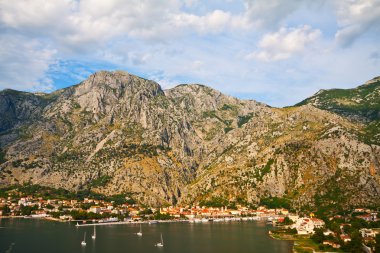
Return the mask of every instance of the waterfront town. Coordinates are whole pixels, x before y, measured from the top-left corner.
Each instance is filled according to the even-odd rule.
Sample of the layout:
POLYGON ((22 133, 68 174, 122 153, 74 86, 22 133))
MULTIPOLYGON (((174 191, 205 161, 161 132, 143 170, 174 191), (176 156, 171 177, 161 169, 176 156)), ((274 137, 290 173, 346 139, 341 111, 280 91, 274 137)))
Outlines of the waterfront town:
MULTIPOLYGON (((350 215, 335 215, 324 219, 318 218, 312 213, 308 215, 299 215, 284 208, 269 208, 265 206, 260 206, 254 209, 241 205, 237 205, 231 208, 226 206, 217 207, 207 206, 168 206, 159 208, 149 207, 137 204, 125 197, 123 201, 118 200, 110 201, 90 198, 76 199, 61 199, 37 197, 32 195, 16 195, 0 197, 0 218, 36 218, 64 222, 76 222, 76 226, 86 226, 115 224, 174 222, 206 223, 217 222, 258 221, 273 225, 274 229, 270 231, 269 235, 276 239, 295 240, 298 246, 306 239, 322 252, 326 251, 336 251, 340 252, 346 248, 359 247, 366 252, 377 252, 375 248, 379 247, 378 239, 380 234, 380 220, 377 216, 377 211, 365 208, 355 208, 350 215)), ((313 248, 306 244, 306 248, 313 248)))

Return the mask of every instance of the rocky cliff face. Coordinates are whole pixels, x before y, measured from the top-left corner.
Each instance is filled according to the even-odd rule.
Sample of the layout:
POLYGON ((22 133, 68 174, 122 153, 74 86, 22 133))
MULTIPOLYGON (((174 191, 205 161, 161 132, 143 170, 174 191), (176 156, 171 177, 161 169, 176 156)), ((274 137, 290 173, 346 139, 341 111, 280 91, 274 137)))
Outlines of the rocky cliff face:
MULTIPOLYGON (((346 205, 379 204, 380 187, 379 144, 367 138, 367 125, 344 114, 337 114, 334 108, 330 112, 310 100, 291 108, 272 108, 258 102, 233 98, 203 85, 180 85, 172 89, 163 91, 157 83, 119 71, 111 72, 102 71, 94 74, 80 84, 49 94, 31 94, 7 90, 0 92, 0 185, 28 182, 74 190, 86 188, 105 194, 130 193, 137 200, 147 204, 186 203, 196 202, 214 197, 221 197, 230 201, 256 203, 262 198, 272 196, 285 197, 291 200, 295 206, 314 205, 322 201, 327 205, 339 201, 346 205)), ((376 128, 371 136, 376 136, 376 128)))

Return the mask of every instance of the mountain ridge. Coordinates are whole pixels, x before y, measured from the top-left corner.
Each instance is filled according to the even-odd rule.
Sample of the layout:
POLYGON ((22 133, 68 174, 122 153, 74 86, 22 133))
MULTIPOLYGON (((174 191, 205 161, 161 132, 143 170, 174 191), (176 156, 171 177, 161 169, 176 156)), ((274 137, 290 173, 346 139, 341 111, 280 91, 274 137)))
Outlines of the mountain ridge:
POLYGON ((100 71, 78 84, 43 96, 32 95, 32 102, 22 96, 14 95, 13 100, 22 113, 36 99, 33 117, 19 117, 15 114, 7 114, 7 103, 1 90, 0 95, 0 116, 11 120, 0 131, 0 147, 6 161, 0 161, 0 185, 31 183, 74 190, 87 189, 108 195, 113 194, 127 193, 141 203, 156 205, 198 202, 215 198, 222 198, 229 202, 258 204, 262 198, 279 197, 289 199, 296 208, 320 205, 329 205, 335 201, 329 194, 330 190, 338 190, 342 205, 379 204, 380 188, 379 143, 376 139, 380 132, 374 127, 370 132, 365 122, 327 107, 337 105, 326 99, 325 107, 313 105, 313 100, 304 100, 302 105, 286 108, 274 108, 253 100, 241 100, 224 94, 207 86, 196 84, 180 85, 164 91, 158 83, 123 72, 100 71), (101 181, 102 185, 93 183, 101 181))

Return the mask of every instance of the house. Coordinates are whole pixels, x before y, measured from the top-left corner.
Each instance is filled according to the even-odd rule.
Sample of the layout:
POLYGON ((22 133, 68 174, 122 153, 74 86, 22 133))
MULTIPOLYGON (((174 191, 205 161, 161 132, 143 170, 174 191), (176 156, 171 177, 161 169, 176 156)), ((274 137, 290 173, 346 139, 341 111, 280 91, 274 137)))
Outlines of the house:
POLYGON ((139 214, 139 210, 131 207, 132 208, 128 208, 129 213, 131 216, 135 216, 139 214))
POLYGON ((100 213, 101 211, 101 210, 100 206, 91 206, 88 211, 89 212, 96 213, 100 213))
POLYGON ((62 215, 58 217, 60 218, 58 219, 65 220, 72 220, 72 216, 70 215, 62 215))
POLYGON ((241 211, 237 210, 230 210, 230 212, 232 215, 239 216, 241 215, 241 211))
POLYGON ((313 234, 315 228, 320 228, 324 227, 325 223, 321 220, 316 218, 300 218, 296 220, 295 224, 292 225, 291 228, 295 228, 296 229, 298 234, 303 235, 309 234, 313 234))
POLYGON ((334 234, 335 233, 330 230, 326 230, 328 231, 324 231, 323 233, 325 236, 334 235, 334 234))
POLYGON ((345 242, 346 244, 346 242, 350 242, 351 240, 350 236, 349 236, 346 234, 341 234, 340 236, 341 240, 345 242))
POLYGON ((299 215, 293 214, 289 214, 288 216, 290 220, 293 220, 291 221, 295 222, 299 219, 299 215))
POLYGON ((363 215, 360 215, 356 217, 362 219, 364 220, 367 221, 374 221, 375 217, 371 214, 367 214, 363 215))
POLYGON ((184 211, 183 215, 188 219, 194 219, 195 217, 195 215, 188 212, 186 214, 184 211))
POLYGON ((379 231, 376 231, 372 229, 368 229, 364 228, 362 229, 359 230, 359 231, 361 234, 363 238, 368 237, 376 238, 375 237, 377 236, 375 235, 379 233, 379 231))
POLYGON ((275 211, 279 214, 288 215, 289 213, 290 212, 286 209, 278 209, 275 211))
POLYGON ((331 241, 323 241, 323 245, 328 245, 334 248, 340 248, 341 246, 341 245, 331 241))
POLYGON ((323 228, 325 226, 325 222, 323 220, 315 218, 310 218, 310 219, 312 222, 315 228, 323 228))

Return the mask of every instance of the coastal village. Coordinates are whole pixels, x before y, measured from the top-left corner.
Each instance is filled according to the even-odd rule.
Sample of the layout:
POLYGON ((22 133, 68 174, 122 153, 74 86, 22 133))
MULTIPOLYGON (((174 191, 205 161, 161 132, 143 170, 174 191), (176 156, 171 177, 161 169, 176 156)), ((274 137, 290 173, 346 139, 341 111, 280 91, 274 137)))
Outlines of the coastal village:
POLYGON ((295 240, 295 248, 303 239, 313 243, 313 247, 303 246, 307 248, 319 247, 320 252, 331 251, 339 251, 352 244, 353 238, 359 234, 360 246, 365 252, 376 252, 375 247, 380 234, 380 220, 374 210, 363 208, 357 208, 352 211, 351 216, 336 215, 328 218, 328 224, 323 220, 317 217, 312 213, 302 216, 291 212, 284 208, 269 208, 262 206, 252 209, 242 205, 237 205, 233 208, 226 207, 186 206, 187 207, 171 206, 158 208, 142 206, 135 203, 109 201, 86 198, 82 200, 74 199, 46 199, 32 195, 19 197, 14 195, 0 198, 0 218, 10 218, 14 217, 25 218, 36 218, 64 222, 76 222, 77 226, 84 226, 135 223, 184 222, 197 223, 249 221, 253 220, 267 223, 273 225, 274 229, 270 231, 269 235, 276 239, 295 240), (359 231, 352 231, 354 226, 359 231), (361 225, 358 227, 358 220, 361 225), (357 214, 353 218, 352 214, 357 214))

